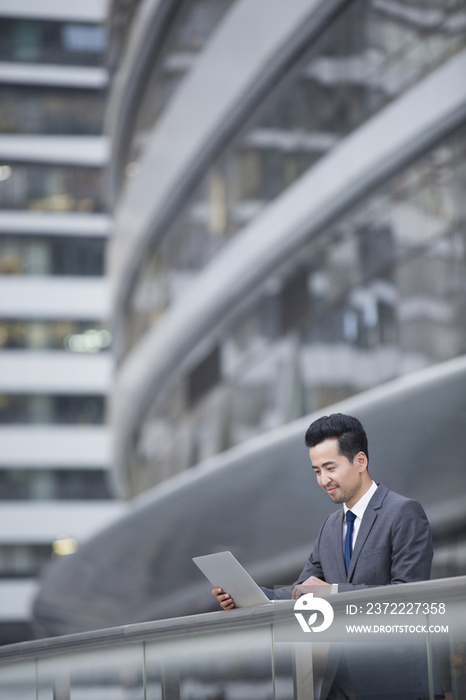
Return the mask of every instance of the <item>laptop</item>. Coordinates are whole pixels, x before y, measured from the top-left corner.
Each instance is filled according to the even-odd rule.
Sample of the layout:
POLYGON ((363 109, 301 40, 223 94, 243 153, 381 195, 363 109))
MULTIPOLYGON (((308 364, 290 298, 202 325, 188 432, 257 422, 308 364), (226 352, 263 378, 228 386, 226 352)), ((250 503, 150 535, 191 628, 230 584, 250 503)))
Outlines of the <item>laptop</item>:
POLYGON ((229 550, 192 558, 194 562, 214 587, 218 587, 229 593, 232 597, 237 607, 245 607, 254 606, 271 603, 271 602, 247 572, 232 554, 229 550))

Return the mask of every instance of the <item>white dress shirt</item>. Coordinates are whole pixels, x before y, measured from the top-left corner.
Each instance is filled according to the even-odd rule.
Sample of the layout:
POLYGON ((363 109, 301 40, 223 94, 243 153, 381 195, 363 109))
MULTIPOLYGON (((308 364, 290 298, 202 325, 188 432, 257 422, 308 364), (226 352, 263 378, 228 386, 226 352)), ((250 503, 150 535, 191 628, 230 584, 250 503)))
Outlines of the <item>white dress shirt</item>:
MULTIPOLYGON (((367 492, 358 500, 356 504, 350 509, 344 503, 344 511, 345 517, 343 521, 342 546, 344 551, 344 544, 347 530, 346 513, 349 509, 353 512, 356 517, 354 521, 352 541, 352 548, 354 548, 361 523, 364 513, 373 495, 377 489, 377 485, 373 480, 371 486, 367 492)), ((332 584, 331 594, 338 593, 338 584, 332 584)))
POLYGON ((347 530, 346 515, 347 511, 351 510, 356 517, 354 521, 352 541, 352 548, 354 548, 361 523, 364 513, 373 495, 377 489, 377 485, 373 480, 371 486, 367 492, 356 502, 350 510, 344 503, 344 511, 345 517, 343 523, 343 537, 342 535, 343 549, 347 530))

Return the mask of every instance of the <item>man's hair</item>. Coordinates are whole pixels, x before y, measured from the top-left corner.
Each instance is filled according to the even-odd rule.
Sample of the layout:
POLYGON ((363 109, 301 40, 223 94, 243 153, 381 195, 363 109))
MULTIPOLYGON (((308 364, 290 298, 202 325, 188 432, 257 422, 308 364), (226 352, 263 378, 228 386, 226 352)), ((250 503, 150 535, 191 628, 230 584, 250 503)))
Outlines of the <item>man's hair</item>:
POLYGON ((306 432, 305 437, 305 444, 310 448, 315 446, 328 439, 338 439, 338 452, 352 462, 355 456, 360 452, 364 452, 369 460, 368 445, 367 435, 361 423, 357 418, 339 413, 323 416, 312 423, 306 432))

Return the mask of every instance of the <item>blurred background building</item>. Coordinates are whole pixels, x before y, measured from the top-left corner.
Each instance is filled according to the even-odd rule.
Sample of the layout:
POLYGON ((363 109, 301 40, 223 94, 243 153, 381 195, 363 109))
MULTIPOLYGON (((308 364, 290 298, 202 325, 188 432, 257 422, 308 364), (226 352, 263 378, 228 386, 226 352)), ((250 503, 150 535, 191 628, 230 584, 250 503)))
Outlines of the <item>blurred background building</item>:
POLYGON ((114 225, 109 254, 116 377, 112 392, 113 467, 120 494, 132 502, 129 513, 48 571, 34 610, 39 634, 57 634, 209 609, 210 592, 190 557, 230 548, 262 585, 292 581, 306 557, 330 503, 312 484, 302 436, 311 416, 339 409, 359 415, 368 429, 374 478, 424 503, 436 536, 435 576, 466 573, 465 469, 466 307, 465 263, 466 109, 466 5, 464 0, 176 0, 112 0, 108 20, 110 86, 106 111, 106 130, 110 139, 108 186, 114 225))
POLYGON ((70 553, 85 538, 105 524, 119 510, 108 483, 109 453, 108 429, 104 426, 105 402, 111 379, 110 335, 106 326, 109 310, 108 286, 104 276, 104 254, 110 222, 106 213, 104 173, 108 158, 107 139, 101 135, 108 74, 102 63, 105 50, 105 2, 1 1, 0 11, 0 643, 19 641, 31 637, 29 622, 38 576, 52 557, 70 553))
POLYGON ((142 3, 119 51, 121 63, 112 83, 107 113, 112 150, 110 176, 115 215, 111 271, 115 291, 115 350, 118 367, 113 416, 119 449, 116 456, 122 485, 128 497, 247 439, 384 382, 464 354, 464 192, 463 135, 457 108, 462 96, 450 97, 465 46, 464 16, 458 4, 414 2, 408 5, 382 0, 342 3, 296 2, 265 17, 262 3, 201 0, 187 3, 142 3), (161 6, 172 8, 170 16, 160 17, 161 6))

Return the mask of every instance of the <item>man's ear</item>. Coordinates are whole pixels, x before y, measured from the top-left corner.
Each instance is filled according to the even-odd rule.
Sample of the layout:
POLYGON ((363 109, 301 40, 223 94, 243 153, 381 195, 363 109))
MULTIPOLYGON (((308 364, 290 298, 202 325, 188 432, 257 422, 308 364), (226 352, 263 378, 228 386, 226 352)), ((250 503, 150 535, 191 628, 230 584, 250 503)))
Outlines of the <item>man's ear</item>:
POLYGON ((362 451, 360 451, 355 457, 353 461, 355 462, 358 467, 359 472, 362 473, 362 472, 367 470, 368 462, 367 455, 362 451))

